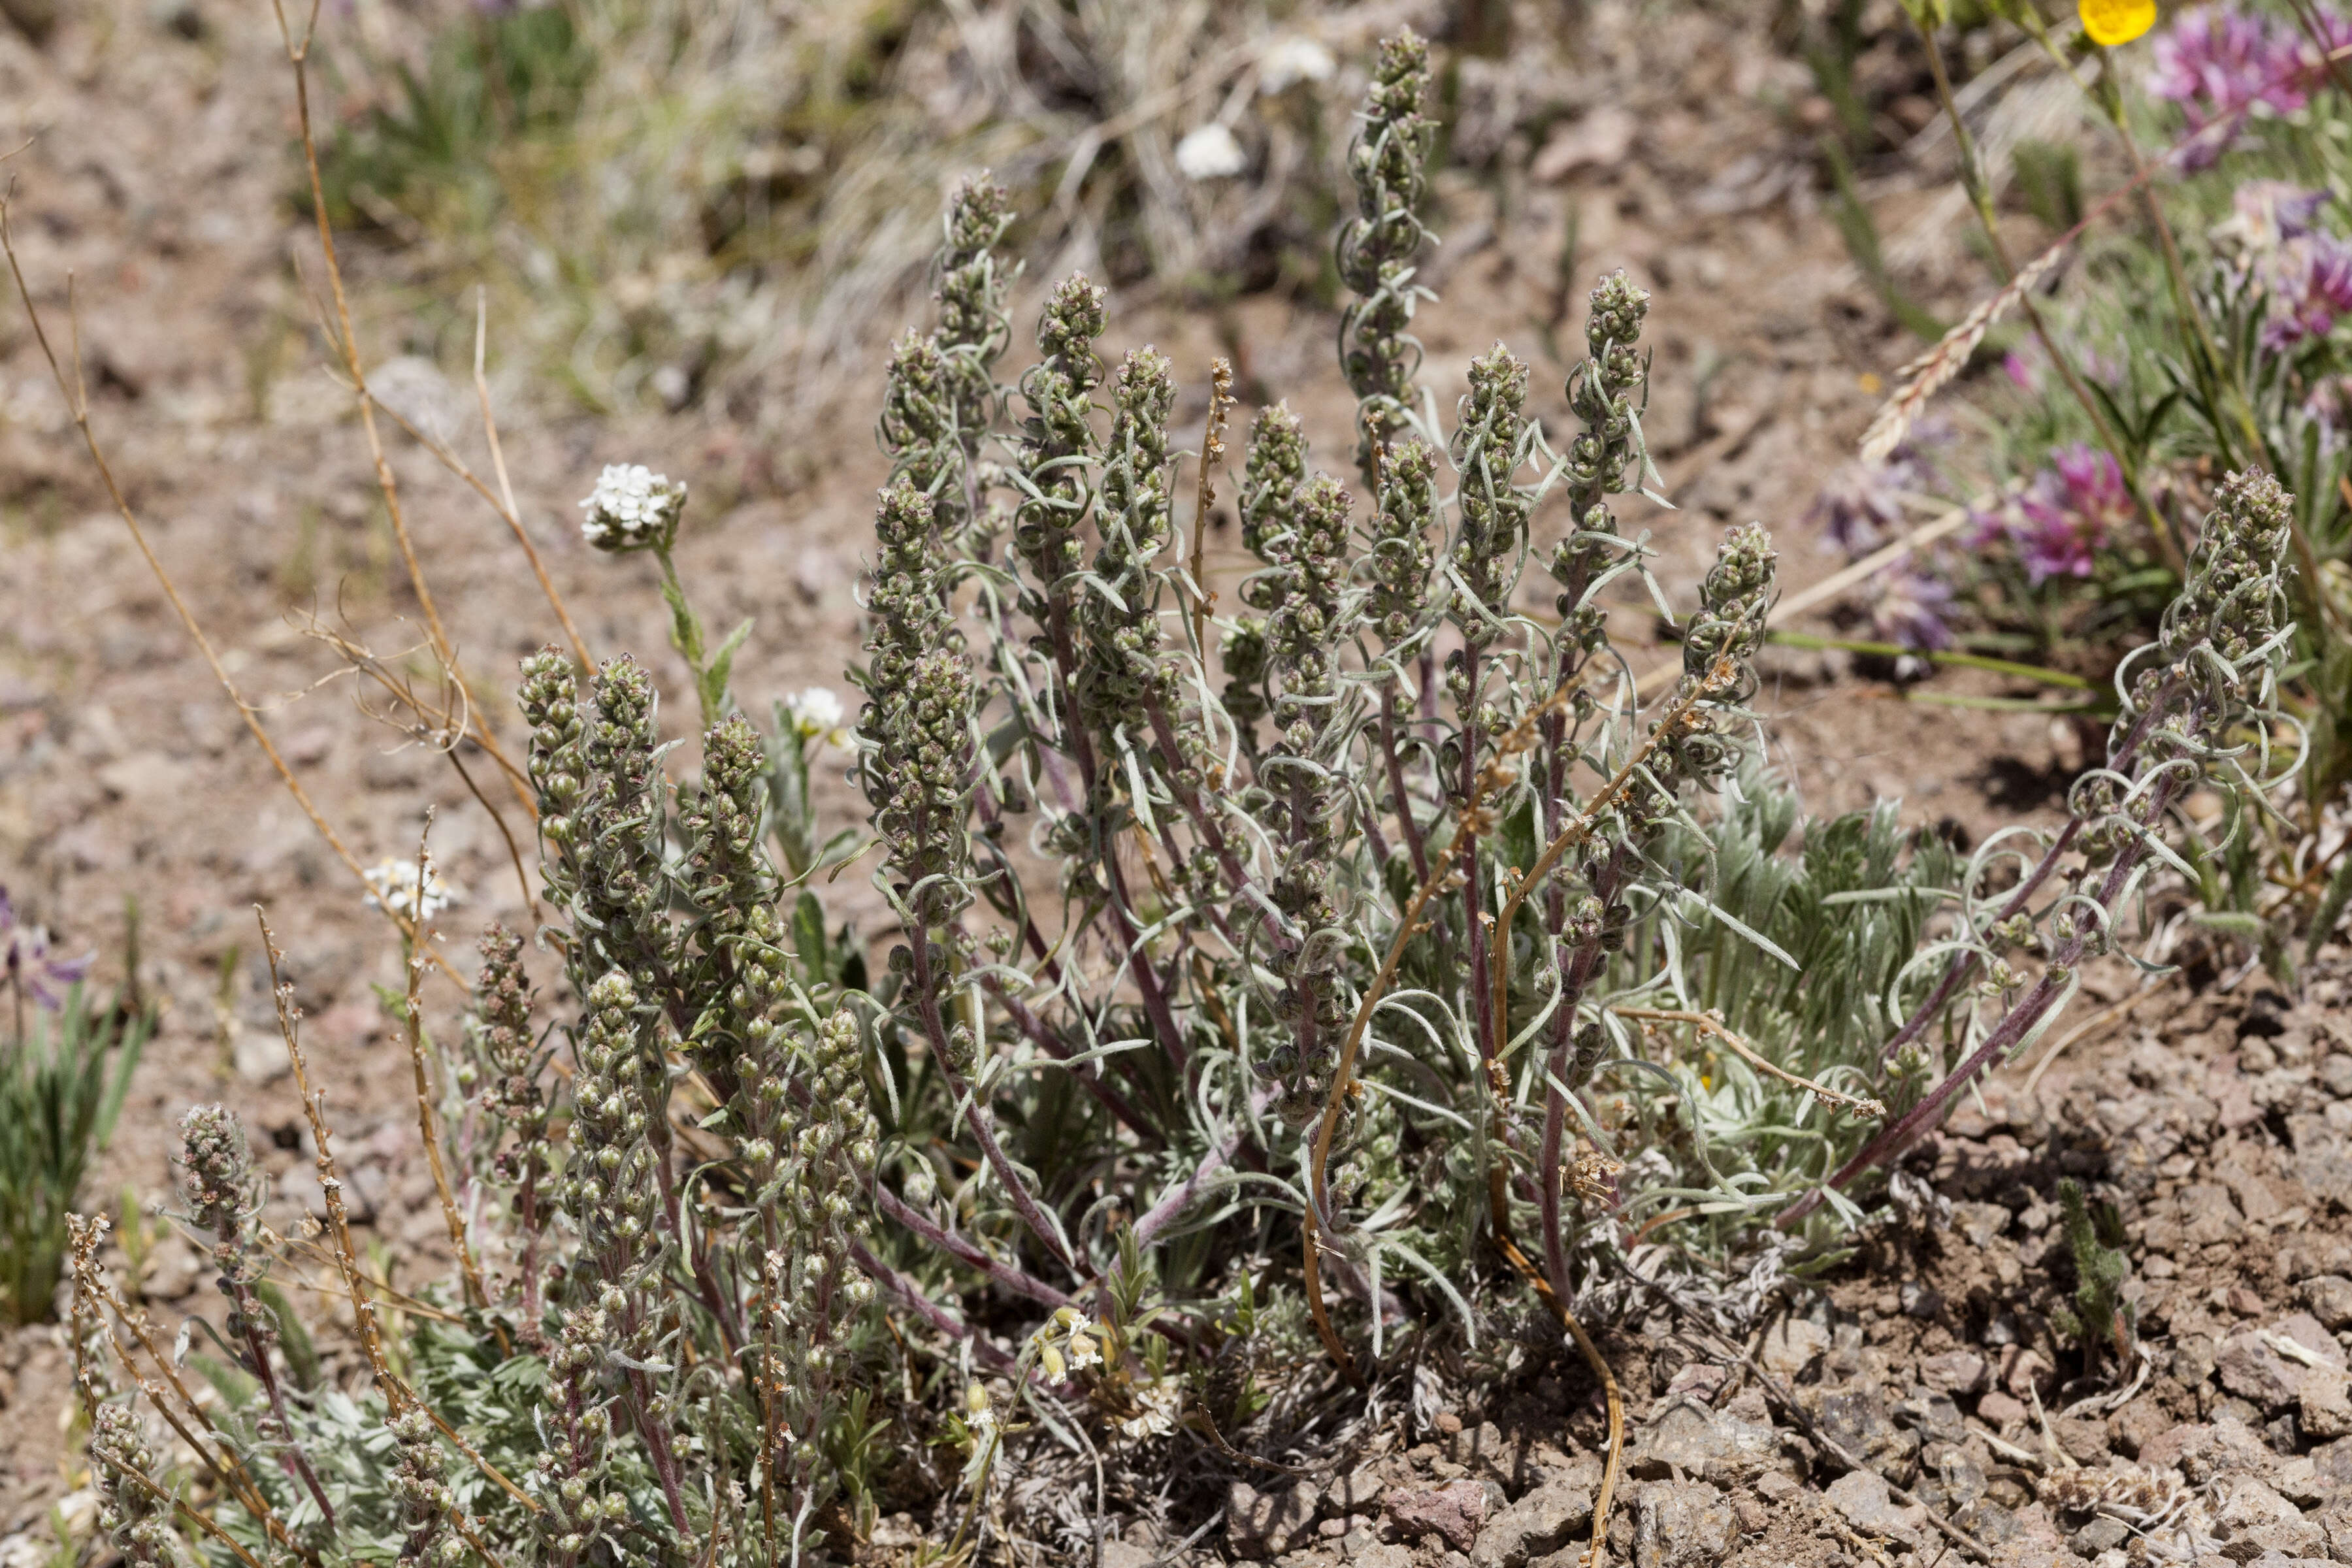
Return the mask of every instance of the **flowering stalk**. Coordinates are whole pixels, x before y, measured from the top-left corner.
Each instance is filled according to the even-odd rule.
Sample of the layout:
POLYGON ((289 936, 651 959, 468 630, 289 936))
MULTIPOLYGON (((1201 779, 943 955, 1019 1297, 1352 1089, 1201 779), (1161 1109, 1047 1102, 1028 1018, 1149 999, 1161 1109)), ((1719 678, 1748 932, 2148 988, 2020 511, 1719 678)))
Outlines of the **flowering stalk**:
MULTIPOLYGON (((2046 910, 2043 971, 1960 1065, 1816 1189, 1784 1210, 1779 1224, 1791 1226, 1861 1174, 1892 1161, 1939 1123, 1951 1100, 1988 1067, 2032 1037, 2045 1019, 2072 996, 2080 963, 2113 948, 2117 913, 2152 856, 2179 863, 2160 844, 2160 826, 2169 807, 2209 776, 2221 774, 2238 788, 2262 787, 2243 768, 2250 728, 2259 737, 2276 718, 2272 707, 2291 621, 2281 567, 2293 518, 2293 500, 2269 475, 2255 471, 2228 476, 2200 531, 2188 583, 2165 614, 2158 639, 2128 656, 2116 676, 2122 708, 2110 736, 2108 763, 2076 780, 2067 826, 1993 921, 1950 964, 1929 999, 1897 1033, 1896 1041, 1917 1037, 1927 1017, 1986 957, 1985 940, 2023 941, 2037 928, 2028 901, 2071 847, 2085 856, 2084 875, 2046 910)), ((2006 994, 2019 983, 1997 959, 1993 989, 2006 994)))
MULTIPOLYGON (((667 1173, 652 1131, 666 1120, 668 1073, 646 1009, 627 973, 615 969, 596 979, 586 990, 573 1091, 573 1155, 560 1184, 563 1201, 583 1239, 586 1300, 566 1312, 567 1367, 575 1379, 608 1368, 618 1373, 623 1405, 651 1460, 668 1504, 672 1527, 683 1535, 689 1528, 666 1415, 668 1400, 657 1397, 654 1379, 658 1346, 670 1332, 672 1306, 663 1285, 670 1237, 681 1234, 664 1215, 667 1173), (592 1360, 580 1363, 581 1349, 592 1351, 592 1360)), ((571 1401, 585 1404, 585 1389, 574 1389, 571 1401)))
POLYGON ((522 938, 493 922, 483 933, 471 1024, 475 1044, 486 1073, 477 1099, 485 1113, 513 1134, 512 1142, 495 1151, 493 1171, 512 1194, 511 1211, 520 1240, 516 1272, 518 1332, 527 1345, 539 1346, 544 1338, 542 1295, 546 1221, 543 1189, 553 1170, 549 1104, 542 1087, 545 1059, 533 1036, 530 1016, 530 996, 521 958, 522 938))
POLYGON ((1352 629, 1353 602, 1345 593, 1350 498, 1338 481, 1318 472, 1297 490, 1293 525, 1266 542, 1276 565, 1267 634, 1276 734, 1258 772, 1270 795, 1278 860, 1271 891, 1293 944, 1274 955, 1269 966, 1281 985, 1274 1007, 1289 1036, 1257 1064, 1261 1072, 1279 1083, 1275 1109, 1293 1127, 1303 1127, 1320 1108, 1347 1013, 1332 984, 1346 942, 1335 897, 1338 849, 1348 830, 1348 795, 1336 775, 1355 725, 1354 705, 1339 691, 1336 653, 1352 629))
POLYGON ((256 1287, 265 1279, 266 1263, 257 1233, 261 1185, 243 1124, 234 1112, 216 1105, 192 1108, 180 1123, 182 1189, 192 1227, 211 1237, 219 1289, 230 1303, 226 1337, 239 1347, 239 1358, 261 1386, 271 1414, 262 1435, 267 1442, 284 1445, 279 1461, 289 1476, 298 1479, 320 1508, 327 1530, 333 1531, 336 1514, 295 1432, 271 1352, 280 1334, 275 1315, 257 1297, 256 1287))
POLYGON ((905 478, 935 502, 934 519, 942 538, 984 555, 987 533, 965 534, 986 524, 979 448, 1002 400, 992 369, 1008 337, 1003 297, 1012 275, 993 250, 1013 217, 1009 195, 984 173, 954 187, 948 203, 943 244, 934 261, 939 322, 929 333, 908 332, 893 348, 877 434, 881 447, 892 459, 891 479, 905 478))
MULTIPOLYGON (((1449 616, 1461 631, 1461 645, 1446 659, 1446 683, 1456 714, 1456 735, 1445 750, 1452 762, 1454 805, 1458 815, 1475 798, 1485 742, 1506 727, 1502 712, 1486 695, 1486 653, 1504 632, 1525 549, 1531 499, 1512 481, 1528 459, 1538 432, 1523 415, 1528 372, 1525 364, 1500 344, 1473 361, 1450 456, 1460 478, 1457 527, 1449 560, 1455 592, 1449 600, 1449 616)), ((1475 842, 1463 847, 1462 921, 1471 974, 1486 973, 1490 936, 1484 912, 1485 889, 1475 842)), ((1484 987, 1471 985, 1475 1033, 1482 1062, 1496 1058, 1504 1019, 1494 1016, 1484 987)))
POLYGON ((1404 704, 1399 700, 1407 674, 1402 660, 1426 647, 1436 595, 1433 585, 1435 560, 1429 531, 1438 511, 1434 450, 1418 437, 1412 437, 1381 458, 1377 510, 1371 528, 1366 561, 1371 584, 1364 613, 1370 628, 1381 643, 1385 668, 1377 687, 1381 707, 1378 742, 1394 810, 1417 881, 1426 879, 1430 872, 1425 827, 1404 773, 1404 704))
POLYGON ((1273 605, 1276 542, 1296 529, 1296 495, 1307 478, 1306 441, 1300 421, 1284 402, 1262 409, 1254 422, 1246 447, 1239 502, 1241 542, 1269 569, 1245 579, 1239 591, 1242 603, 1260 615, 1239 617, 1225 637, 1219 653, 1227 679, 1222 703, 1240 739, 1243 751, 1255 764, 1259 757, 1258 723, 1269 710, 1265 687, 1268 672, 1266 626, 1263 613, 1273 605))
MULTIPOLYGON (((1568 451, 1562 472, 1570 528, 1553 552, 1548 569, 1562 589, 1554 601, 1561 623, 1552 644, 1554 689, 1582 686, 1589 661, 1608 647, 1605 612, 1597 602, 1598 592, 1615 574, 1612 562, 1634 563, 1642 547, 1623 541, 1607 498, 1637 489, 1649 461, 1639 422, 1648 396, 1648 357, 1636 347, 1650 300, 1621 269, 1606 276, 1591 292, 1586 331, 1588 355, 1569 375, 1566 392, 1581 429, 1568 451)), ((1564 795, 1574 753, 1573 732, 1593 715, 1594 699, 1580 689, 1569 712, 1550 715, 1544 724, 1543 785, 1537 803, 1538 831, 1548 837, 1559 831, 1573 809, 1564 795)), ((1556 945, 1566 932, 1566 891, 1556 880, 1545 888, 1544 929, 1556 945)), ((1561 1007, 1552 1014, 1552 1047, 1556 1053, 1575 1024, 1573 1008, 1561 1007)))
POLYGON ((856 1015, 843 1007, 816 1028, 772 1035, 771 1074, 756 1079, 753 1135, 742 1148, 764 1230, 741 1260, 746 1274, 761 1281, 757 1319, 759 1393, 762 1407, 761 1483, 764 1527, 772 1542, 779 1521, 773 1496, 779 1479, 786 1486, 793 1556, 809 1510, 824 1500, 816 1440, 849 1373, 841 1341, 845 1323, 876 1300, 876 1284, 858 1270, 851 1251, 870 1235, 859 1201, 874 1183, 879 1131, 863 1090, 861 1037, 856 1015))
POLYGON ((1129 353, 1115 380, 1113 421, 1102 464, 1097 517, 1102 539, 1078 617, 1085 638, 1076 686, 1079 716, 1089 727, 1115 739, 1122 730, 1136 737, 1143 731, 1146 700, 1174 689, 1160 667, 1160 578, 1152 564, 1173 538, 1167 423, 1177 394, 1169 360, 1148 346, 1129 353))
POLYGON ((881 549, 868 600, 875 628, 868 641, 868 702, 860 719, 860 776, 886 855, 884 889, 903 921, 909 942, 890 952, 889 963, 908 978, 914 1019, 965 1110, 964 1120, 1015 1209, 1052 1258, 1068 1263, 1067 1246, 998 1143, 986 1103, 965 1089, 979 1063, 981 1037, 971 1020, 949 1021, 952 973, 971 963, 976 948, 959 918, 971 901, 972 868, 968 817, 978 770, 973 732, 974 687, 971 670, 948 616, 946 571, 929 549, 930 501, 902 479, 881 495, 876 530, 881 549))
MULTIPOLYGON (((1700 608, 1685 629, 1683 675, 1663 717, 1622 773, 1630 785, 1602 816, 1591 811, 1578 820, 1588 836, 1608 840, 1586 852, 1578 873, 1585 891, 1562 935, 1556 1009, 1573 1022, 1587 990, 1611 953, 1620 949, 1632 912, 1623 897, 1651 840, 1682 808, 1682 791, 1715 784, 1737 767, 1742 752, 1729 735, 1756 681, 1749 661, 1761 645, 1776 584, 1770 536, 1752 522, 1729 530, 1700 589, 1700 608)), ((1549 1049, 1543 1133, 1536 1164, 1547 1276, 1559 1300, 1570 1300, 1561 1205, 1568 1171, 1563 1157, 1569 1093, 1580 1091, 1598 1064, 1606 1032, 1598 1022, 1555 1031, 1549 1049)), ((1494 1011, 1504 1011, 1499 984, 1494 1011)))
POLYGON ((1358 199, 1358 215, 1341 229, 1336 250, 1339 279, 1358 297, 1343 310, 1340 331, 1342 369, 1360 405, 1357 463, 1367 490, 1378 490, 1381 455, 1412 416, 1407 401, 1421 350, 1409 332, 1419 289, 1412 283, 1414 258, 1430 235, 1415 212, 1426 193, 1426 168, 1438 124, 1421 111, 1430 79, 1428 44, 1408 28, 1384 42, 1348 162, 1358 199))
POLYGON ((177 1568, 180 1557, 171 1522, 169 1495, 154 1479, 160 1464, 131 1402, 118 1394, 110 1372, 110 1338, 105 1327, 98 1289, 98 1250, 109 1227, 105 1219, 68 1215, 74 1287, 68 1325, 72 1337, 75 1389, 90 1428, 87 1447, 100 1531, 125 1561, 145 1568, 177 1568))

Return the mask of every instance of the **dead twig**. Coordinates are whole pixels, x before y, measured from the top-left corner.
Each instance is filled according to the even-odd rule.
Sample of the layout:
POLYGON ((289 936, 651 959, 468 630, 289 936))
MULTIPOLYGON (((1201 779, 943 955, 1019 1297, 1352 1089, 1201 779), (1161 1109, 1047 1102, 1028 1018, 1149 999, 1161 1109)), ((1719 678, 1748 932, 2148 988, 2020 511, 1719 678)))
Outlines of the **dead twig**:
MULTIPOLYGON (((186 632, 293 800, 323 841, 364 889, 368 886, 366 871, 300 784, 259 719, 259 710, 245 699, 152 545, 138 517, 125 497, 91 426, 87 389, 80 369, 78 315, 74 309, 71 275, 68 279, 68 310, 74 373, 69 382, 53 346, 14 248, 9 197, 0 193, 0 256, 4 256, 37 343, 113 507, 186 632)), ((386 913, 405 938, 415 943, 422 934, 418 924, 386 906, 386 913)), ((433 963, 461 988, 467 983, 442 956, 426 949, 433 963)))
POLYGON ((1615 1006, 1609 1010, 1622 1017, 1651 1023, 1682 1023, 1719 1042, 1756 1068, 1792 1086, 1812 1093, 1826 1103, 1868 1116, 1884 1117, 1886 1113, 1885 1103, 1874 1098, 1846 1095, 1771 1062, 1725 1025, 1718 1013, 1683 1010, 1615 1006))

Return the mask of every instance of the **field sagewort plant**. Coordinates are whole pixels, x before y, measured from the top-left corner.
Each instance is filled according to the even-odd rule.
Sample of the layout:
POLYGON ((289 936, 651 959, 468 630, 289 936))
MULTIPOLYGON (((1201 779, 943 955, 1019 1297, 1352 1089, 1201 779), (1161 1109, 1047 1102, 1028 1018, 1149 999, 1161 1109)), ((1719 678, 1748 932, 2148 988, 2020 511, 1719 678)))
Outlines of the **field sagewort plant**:
MULTIPOLYGON (((2047 845, 1958 857, 1879 811, 1809 825, 1757 761, 1754 665, 1775 595, 1775 550, 1760 525, 1729 529, 1696 592, 1665 684, 1613 640, 1610 590, 1650 576, 1656 550, 1618 509, 1659 487, 1644 445, 1646 294, 1619 273, 1594 289, 1564 451, 1527 414, 1530 369, 1500 343, 1476 359, 1451 421, 1415 381, 1429 149, 1427 47, 1409 33, 1383 45, 1349 163, 1360 204, 1339 239, 1342 371, 1359 399, 1356 489, 1315 466, 1300 419, 1280 404, 1255 416, 1241 470, 1239 614, 1218 616, 1202 568, 1210 475, 1180 548, 1176 367, 1149 346, 1107 360, 1105 291, 1079 275, 1046 289, 1030 368, 1004 383, 1007 200, 982 177, 954 193, 937 270, 939 322, 894 350, 879 436, 893 469, 877 500, 862 708, 852 737, 819 697, 795 699, 764 735, 732 707, 730 639, 709 656, 668 557, 686 491, 647 470, 614 470, 587 503, 593 541, 657 552, 704 717, 700 777, 673 787, 653 679, 626 654, 586 672, 552 648, 525 661, 520 689, 549 925, 578 1013, 541 1021, 516 934, 490 931, 439 1135, 468 1189, 494 1198, 469 1233, 492 1267, 400 1326, 353 1262, 324 1107, 301 1079, 330 1209, 322 1241, 268 1234, 247 1135, 227 1110, 190 1115, 185 1215, 219 1258, 232 1311, 190 1366, 218 1393, 200 1403, 96 1263, 100 1224, 78 1232, 76 1327, 107 1526, 128 1558, 177 1560, 176 1518, 240 1561, 769 1563, 838 1552, 871 1515, 880 1439, 944 1430, 962 1442, 961 1551, 1022 1415, 1130 1465, 1189 1424, 1243 1427, 1266 1399, 1243 1341, 1313 1327, 1347 1376, 1380 1376, 1411 1294, 1475 1342, 1528 1282, 1591 1353, 1573 1308, 1632 1218, 1677 1206, 1720 1249, 1774 1216, 1827 1237, 1858 1212, 1839 1189, 1899 1153, 1969 1077, 2044 1027, 2166 847, 2168 812, 2195 783, 2245 799, 2270 782, 2284 502, 2260 475, 2226 486, 2161 641, 2126 667, 2116 741, 2047 845), (817 823, 810 778, 836 741, 852 746, 896 937, 877 974, 819 896, 856 850, 817 823), (340 1260, 370 1375, 337 1384, 268 1279, 275 1260, 305 1247, 340 1260), (924 1334, 958 1377, 950 1413, 877 1410, 867 1373, 892 1355, 885 1332, 924 1334), (173 1420, 195 1463, 173 1471, 131 1413, 135 1396, 173 1420)), ((1226 411, 1218 374, 1203 446, 1219 450, 1226 411)))

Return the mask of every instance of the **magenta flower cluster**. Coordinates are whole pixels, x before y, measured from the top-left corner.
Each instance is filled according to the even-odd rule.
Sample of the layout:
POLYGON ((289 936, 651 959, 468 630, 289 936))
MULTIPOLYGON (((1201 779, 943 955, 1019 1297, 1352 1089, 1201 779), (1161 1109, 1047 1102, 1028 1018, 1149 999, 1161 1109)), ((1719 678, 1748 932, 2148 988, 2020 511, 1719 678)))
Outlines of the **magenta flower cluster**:
POLYGON ((2090 577, 2097 551, 2119 530, 2127 526, 2136 510, 2116 459, 2109 453, 2078 443, 2055 450, 2052 464, 2001 506, 1979 518, 1977 538, 1979 546, 2003 541, 2014 550, 2034 585, 2058 576, 2090 577))
MULTIPOLYGON (((2320 47, 2294 22, 2251 14, 2231 5, 2201 6, 2189 12, 2154 43, 2156 63, 2147 83, 2150 94, 2180 106, 2190 137, 2177 156, 2184 167, 2210 166, 2236 134, 2236 128, 2207 137, 2197 134, 2219 121, 2235 120, 2258 106, 2284 115, 2305 107, 2315 76, 2324 66, 2320 47)), ((2324 5, 2315 7, 2318 34, 2330 50, 2352 43, 2352 23, 2324 5)))

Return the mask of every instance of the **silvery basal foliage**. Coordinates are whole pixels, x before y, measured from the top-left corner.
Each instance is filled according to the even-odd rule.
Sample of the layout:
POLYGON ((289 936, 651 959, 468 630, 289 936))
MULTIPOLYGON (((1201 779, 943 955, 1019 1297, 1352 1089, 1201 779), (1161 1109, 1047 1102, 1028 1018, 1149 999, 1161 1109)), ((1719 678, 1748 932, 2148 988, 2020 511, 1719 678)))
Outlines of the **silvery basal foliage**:
MULTIPOLYGON (((1008 204, 983 177, 956 191, 937 271, 938 324, 897 344, 878 438, 893 468, 876 504, 861 709, 852 731, 828 693, 795 694, 764 734, 739 713, 710 713, 696 779, 676 784, 653 678, 627 654, 584 672, 552 647, 524 661, 520 686, 560 1008, 535 997, 520 935, 490 931, 436 1134, 476 1217, 449 1213, 463 1279, 399 1322, 357 1314, 368 1375, 338 1383, 273 1279, 294 1244, 259 1225, 264 1186, 236 1115, 205 1107, 184 1124, 184 1222, 216 1260, 227 1312, 187 1363, 217 1394, 205 1403, 108 1373, 107 1335, 140 1330, 95 1261, 102 1224, 76 1233, 77 1340, 105 1524, 127 1557, 262 1562, 726 1565, 841 1559, 871 1520, 879 1453, 979 1530, 1012 1432, 1044 1427, 1135 1465, 1202 1420, 1241 1441, 1275 1384, 1318 1376, 1302 1297, 1339 1365, 1380 1375, 1401 1331, 1480 1337, 1528 1308, 1517 1268, 1561 1302, 1589 1301, 1633 1226, 1669 1209, 1717 1254, 1897 1154, 1971 1074, 2044 1026, 2165 847, 2166 808, 2195 783, 2245 797, 2269 780, 2284 500, 2261 475, 2227 486, 2161 643, 2127 666, 2111 756, 2077 787, 2072 825, 2021 856, 1992 846, 1970 861, 1897 828, 1894 807, 1810 823, 1759 763, 1750 699, 1776 586, 1773 541, 1753 522, 1728 529, 1696 584, 1654 582, 1644 292, 1620 273, 1596 286, 1560 434, 1529 416, 1530 367, 1502 343, 1477 356, 1450 416, 1418 383, 1428 50, 1410 33, 1383 46, 1349 163, 1361 200, 1338 240, 1353 485, 1321 468, 1303 420, 1281 404, 1255 416, 1228 528, 1194 552, 1177 364, 1150 346, 1108 353, 1106 291, 1082 276, 1046 288, 1027 368, 1005 379, 1008 204), (898 929, 853 934, 827 919, 823 890, 855 864, 868 868, 898 929), (824 834, 811 776, 846 757, 873 841, 824 834), (158 1499, 200 1485, 209 1531, 183 1541, 158 1499), (1612 640, 1668 607, 1680 653, 1612 640), (194 1465, 163 1457, 141 1397, 178 1424, 194 1465)), ((684 489, 616 468, 589 507, 609 546, 659 548, 684 651, 700 636, 667 561, 684 489)), ((329 1230, 358 1297, 331 1147, 319 1148, 329 1230)), ((1841 1194, 1811 1225, 1822 1240, 1854 1213, 1841 1194)), ((697 668, 707 714, 728 678, 697 668)))

